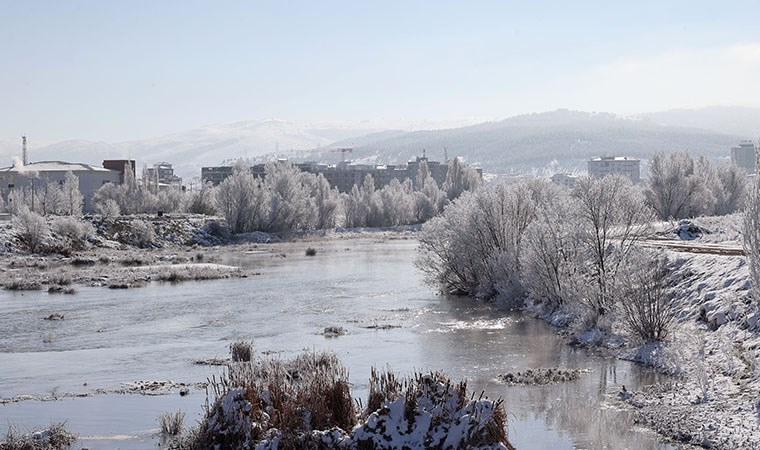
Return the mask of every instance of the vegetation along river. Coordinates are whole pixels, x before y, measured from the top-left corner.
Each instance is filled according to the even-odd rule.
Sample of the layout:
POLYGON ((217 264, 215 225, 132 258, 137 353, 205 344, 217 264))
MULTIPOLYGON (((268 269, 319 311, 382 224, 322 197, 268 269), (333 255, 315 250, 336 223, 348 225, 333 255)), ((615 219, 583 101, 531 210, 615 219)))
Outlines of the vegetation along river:
POLYGON ((227 357, 230 342, 252 339, 256 353, 273 352, 285 358, 305 350, 329 350, 335 352, 349 369, 354 395, 365 399, 371 366, 388 367, 401 374, 439 369, 455 379, 466 377, 472 390, 503 398, 508 412, 510 441, 519 449, 607 448, 668 449, 654 433, 634 426, 629 413, 618 407, 617 394, 624 385, 629 389, 658 381, 654 372, 623 361, 591 355, 564 344, 551 327, 540 321, 467 298, 439 296, 423 282, 421 273, 413 266, 417 243, 412 239, 363 238, 279 244, 283 252, 276 255, 253 252, 231 254, 224 262, 252 268, 257 274, 246 278, 172 284, 155 283, 143 288, 120 290, 79 287, 75 295, 51 295, 45 292, 0 292, 0 399, 34 397, 0 405, 0 433, 11 423, 23 429, 66 420, 66 428, 80 436, 74 448, 105 449, 147 449, 156 447, 159 414, 179 410, 186 411, 185 425, 193 425, 200 417, 205 399, 205 390, 191 386, 189 395, 181 396, 176 386, 166 395, 117 394, 136 381, 171 381, 194 385, 222 372, 222 367, 196 364, 196 360, 227 357), (542 367, 590 369, 576 381, 540 386, 510 386, 497 381, 498 374, 542 367), (343 327, 348 334, 331 338, 323 336, 325 326, 343 327), (318 249, 315 257, 304 256, 307 245, 318 249), (54 313, 63 315, 65 320, 43 320, 54 313))

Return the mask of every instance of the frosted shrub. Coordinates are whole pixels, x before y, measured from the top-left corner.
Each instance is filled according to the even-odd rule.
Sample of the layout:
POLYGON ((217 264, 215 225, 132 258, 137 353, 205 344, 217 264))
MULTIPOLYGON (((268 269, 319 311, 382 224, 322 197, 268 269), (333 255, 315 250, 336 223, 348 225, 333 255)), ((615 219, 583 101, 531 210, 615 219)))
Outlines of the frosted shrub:
POLYGON ((130 221, 130 228, 133 238, 133 243, 140 247, 146 247, 151 244, 155 237, 155 233, 153 227, 150 223, 137 219, 130 221))
POLYGON ((67 239, 71 242, 77 244, 82 244, 89 238, 95 235, 96 231, 94 227, 91 223, 82 221, 72 216, 64 216, 53 219, 51 225, 53 232, 67 239))
POLYGON ((30 211, 28 207, 22 205, 13 217, 12 224, 16 236, 25 244, 29 250, 33 252, 37 251, 44 242, 50 236, 50 230, 44 218, 40 215, 34 212, 30 211))
POLYGON ((106 199, 101 202, 96 203, 95 206, 96 211, 105 219, 113 218, 120 215, 120 208, 118 204, 115 200, 111 199, 106 199))

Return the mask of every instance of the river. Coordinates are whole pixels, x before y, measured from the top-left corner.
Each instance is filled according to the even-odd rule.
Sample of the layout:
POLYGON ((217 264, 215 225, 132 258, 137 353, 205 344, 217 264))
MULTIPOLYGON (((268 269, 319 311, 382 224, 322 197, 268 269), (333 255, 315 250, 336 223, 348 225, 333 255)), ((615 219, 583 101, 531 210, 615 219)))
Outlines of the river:
POLYGON ((441 296, 424 283, 420 272, 413 266, 417 242, 411 239, 366 238, 337 239, 307 244, 317 249, 317 256, 305 257, 306 243, 279 244, 278 255, 254 252, 232 254, 224 261, 254 269, 258 274, 247 278, 181 283, 155 283, 143 288, 123 290, 78 287, 75 295, 0 291, 0 399, 24 395, 62 399, 50 401, 28 400, 0 405, 0 433, 13 423, 23 430, 65 420, 67 429, 81 436, 74 448, 105 449, 155 449, 160 413, 181 410, 186 412, 185 424, 195 424, 200 417, 206 393, 198 388, 182 398, 175 389, 171 395, 99 394, 81 398, 64 395, 119 390, 134 380, 170 380, 195 384, 221 372, 220 367, 194 364, 194 360, 228 356, 228 345, 235 340, 253 340, 256 352, 272 352, 285 358, 302 351, 327 350, 335 352, 349 369, 354 395, 365 398, 371 366, 392 368, 397 374, 441 369, 454 379, 467 377, 470 388, 494 398, 503 396, 508 413, 510 441, 519 449, 621 448, 668 449, 653 432, 633 426, 629 412, 619 409, 615 397, 624 384, 629 390, 658 380, 652 371, 620 360, 594 356, 563 344, 551 327, 541 321, 498 309, 473 299, 441 296), (495 379, 500 373, 537 367, 590 368, 578 381, 546 386, 506 386, 495 379), (345 336, 326 338, 321 333, 326 326, 340 326, 348 330, 345 336), (64 321, 42 320, 53 313, 64 314, 64 321))

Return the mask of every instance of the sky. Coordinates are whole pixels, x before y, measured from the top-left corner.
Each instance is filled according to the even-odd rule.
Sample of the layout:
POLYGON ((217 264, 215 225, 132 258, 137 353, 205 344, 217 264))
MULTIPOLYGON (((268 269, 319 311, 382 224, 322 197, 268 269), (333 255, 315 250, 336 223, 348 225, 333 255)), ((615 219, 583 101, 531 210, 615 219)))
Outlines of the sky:
POLYGON ((375 1, 282 1, 0 0, 0 137, 34 136, 38 140, 88 139, 115 142, 154 137, 215 123, 272 118, 300 121, 425 120, 496 120, 520 114, 563 108, 624 114, 716 105, 760 106, 760 47, 760 2, 643 1, 629 2, 593 1, 375 1))

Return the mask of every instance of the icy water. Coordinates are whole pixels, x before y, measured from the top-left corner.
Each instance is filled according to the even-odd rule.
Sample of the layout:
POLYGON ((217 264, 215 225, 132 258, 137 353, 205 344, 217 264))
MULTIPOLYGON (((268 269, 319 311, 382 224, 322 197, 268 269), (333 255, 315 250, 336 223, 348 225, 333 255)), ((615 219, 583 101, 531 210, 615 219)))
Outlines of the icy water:
MULTIPOLYGON (((228 343, 242 339, 254 341, 257 352, 275 352, 285 358, 304 350, 333 350, 348 367, 355 396, 365 397, 370 367, 389 367, 398 373, 441 369, 454 378, 467 377, 471 390, 484 390, 489 397, 503 397, 508 411, 510 440, 520 449, 620 448, 643 449, 668 448, 654 433, 634 427, 628 413, 617 408, 615 397, 623 384, 629 389, 657 381, 653 372, 625 362, 593 356, 563 344, 547 324, 468 299, 438 296, 424 282, 412 263, 417 243, 413 240, 385 240, 369 238, 310 243, 319 251, 315 257, 305 257, 306 243, 282 244, 282 256, 235 254, 225 262, 253 267, 260 275, 240 279, 153 285, 137 289, 78 288, 76 295, 53 295, 42 292, 0 292, 0 399, 23 395, 50 397, 124 388, 124 382, 162 380, 197 383, 221 372, 221 368, 193 364, 194 360, 228 356, 228 343), (592 370, 576 382, 547 386, 506 386, 495 381, 499 373, 538 367, 586 368, 592 370), (320 332, 327 326, 343 326, 349 334, 327 339, 320 332), (65 321, 47 321, 42 318, 54 313, 64 314, 65 321)), ((74 448, 105 449, 156 449, 157 417, 163 412, 185 410, 187 424, 197 423, 205 400, 205 391, 194 389, 183 398, 176 389, 170 395, 106 394, 49 401, 30 400, 0 405, 0 433, 13 423, 23 430, 66 420, 67 428, 81 436, 74 448)))

